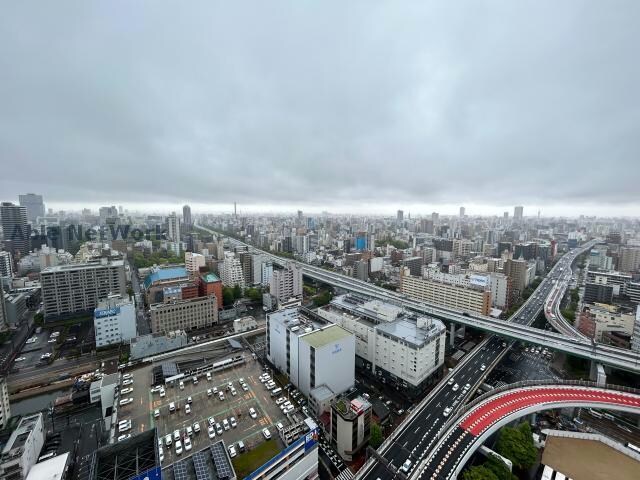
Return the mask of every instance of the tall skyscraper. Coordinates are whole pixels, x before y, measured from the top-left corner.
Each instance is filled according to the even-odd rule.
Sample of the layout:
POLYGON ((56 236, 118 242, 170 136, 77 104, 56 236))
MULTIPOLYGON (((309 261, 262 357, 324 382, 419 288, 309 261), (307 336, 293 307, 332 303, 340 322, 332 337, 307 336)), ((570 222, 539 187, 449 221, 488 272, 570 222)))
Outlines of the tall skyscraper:
POLYGON ((460 217, 464 217, 465 216, 465 212, 466 210, 464 206, 461 206, 459 209, 459 215, 460 217))
POLYGON ((431 216, 432 218, 432 222, 435 224, 433 225, 437 225, 439 221, 439 213, 437 212, 432 212, 431 216))
POLYGON ((515 207, 514 208, 514 220, 517 221, 521 221, 523 218, 523 206, 517 206, 515 207))
POLYGON ((189 205, 184 205, 183 208, 183 222, 186 229, 186 230, 190 230, 190 227, 193 225, 192 220, 191 209, 189 205))
POLYGON ((180 222, 175 212, 171 212, 173 213, 167 217, 167 236, 168 240, 175 242, 180 242, 180 222))
POLYGON ((398 210, 397 213, 397 224, 400 225, 403 221, 403 210, 398 210))
POLYGON ((5 249, 12 253, 14 260, 21 256, 28 254, 30 241, 29 237, 30 233, 27 221, 27 207, 15 205, 9 202, 3 202, 0 206, 0 221, 3 231, 5 249))
POLYGON ((43 201, 43 197, 32 193, 28 193, 24 195, 19 195, 19 202, 20 206, 24 206, 27 211, 27 220, 30 222, 35 222, 38 217, 43 217, 45 214, 45 207, 43 201))

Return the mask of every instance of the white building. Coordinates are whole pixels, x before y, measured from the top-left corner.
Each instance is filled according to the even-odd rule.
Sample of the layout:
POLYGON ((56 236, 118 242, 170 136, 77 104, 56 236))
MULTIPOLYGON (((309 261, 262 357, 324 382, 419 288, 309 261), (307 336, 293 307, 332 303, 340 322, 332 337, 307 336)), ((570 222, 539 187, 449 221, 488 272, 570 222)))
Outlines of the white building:
POLYGON ((239 259, 235 257, 234 253, 230 252, 225 252, 224 257, 224 261, 220 269, 222 283, 226 286, 232 287, 238 285, 243 288, 245 287, 245 280, 243 274, 243 269, 242 264, 239 259))
POLYGON ((509 306, 511 292, 510 285, 510 281, 509 277, 501 273, 491 273, 489 277, 490 281, 491 299, 493 306, 501 309, 505 309, 509 306))
POLYGON ((370 433, 372 406, 366 399, 359 397, 351 400, 345 396, 332 401, 331 408, 330 424, 331 442, 337 452, 344 460, 349 461, 353 460, 354 455, 366 445, 370 437, 370 433))
POLYGON ((356 338, 356 354, 362 361, 361 365, 389 383, 403 388, 411 395, 418 395, 427 387, 437 380, 444 364, 446 333, 445 325, 438 319, 407 314, 399 307, 385 303, 379 300, 368 300, 351 294, 335 297, 330 304, 317 310, 318 315, 354 334, 356 338))
POLYGON ((640 352, 640 305, 638 305, 636 310, 635 319, 631 340, 631 350, 636 352, 640 352))
POLYGON ((267 357, 279 370, 287 375, 292 383, 306 396, 313 400, 313 390, 325 388, 330 389, 334 396, 353 387, 355 380, 355 336, 338 325, 328 324, 319 324, 306 317, 296 308, 290 308, 267 314, 267 357))
POLYGON ((176 213, 172 212, 166 219, 167 227, 167 239, 173 242, 180 242, 180 220, 176 213))
POLYGON ((136 321, 136 308, 131 300, 120 295, 111 295, 105 299, 101 300, 94 311, 94 322, 96 345, 97 349, 111 344, 125 342, 137 336, 136 321))
POLYGON ((254 317, 250 316, 240 318, 233 320, 234 332, 237 333, 245 332, 247 331, 256 329, 258 325, 254 317))
POLYGON ((198 275, 201 267, 205 267, 206 261, 204 255, 197 253, 189 252, 185 252, 185 267, 188 273, 192 275, 198 275))
POLYGON ((7 423, 11 416, 10 406, 7 385, 5 377, 0 377, 0 431, 6 427, 7 423))
POLYGON ((292 298, 301 298, 303 293, 303 280, 302 269, 295 264, 291 264, 282 270, 275 270, 273 271, 270 283, 270 293, 277 298, 279 304, 287 301, 292 298))
POLYGON ((112 424, 112 420, 118 415, 114 408, 116 400, 115 394, 116 390, 120 383, 120 373, 117 372, 112 374, 106 375, 99 380, 92 382, 90 386, 90 403, 95 403, 100 402, 101 412, 105 431, 110 431, 112 424))
POLYGON ((20 421, 17 428, 12 433, 2 452, 2 456, 0 462, 0 478, 10 480, 25 480, 31 468, 38 460, 45 439, 45 435, 43 417, 42 413, 35 414, 23 417, 20 421))

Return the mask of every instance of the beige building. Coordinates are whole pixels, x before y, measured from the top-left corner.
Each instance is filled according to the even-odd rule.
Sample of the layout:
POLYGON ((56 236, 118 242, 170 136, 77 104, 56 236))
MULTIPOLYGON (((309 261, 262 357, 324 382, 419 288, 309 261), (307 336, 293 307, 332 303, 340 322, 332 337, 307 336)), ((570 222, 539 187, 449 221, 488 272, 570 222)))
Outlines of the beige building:
POLYGON ((202 297, 198 297, 185 300, 172 301, 167 303, 159 303, 150 305, 151 324, 152 332, 155 333, 168 332, 178 330, 187 330, 208 327, 218 322, 218 309, 217 300, 214 294, 202 297))
POLYGON ((521 296, 525 289, 528 283, 528 264, 526 260, 519 260, 507 259, 504 263, 504 274, 506 275, 511 279, 512 287, 516 296, 521 296))
POLYGON ((635 272, 640 270, 640 248, 634 247, 621 247, 619 251, 618 270, 621 272, 635 272))
POLYGON ((63 265, 47 268, 41 272, 42 298, 45 319, 85 312, 93 312, 100 300, 112 294, 126 295, 126 281, 124 264, 122 260, 110 261, 103 259, 93 263, 63 265))
POLYGON ((189 252, 185 252, 185 267, 187 272, 191 275, 198 275, 201 267, 205 267, 206 263, 204 255, 197 253, 189 252))
POLYGON ((405 274, 406 270, 401 272, 401 289, 402 293, 426 302, 456 309, 484 315, 488 315, 491 307, 491 294, 490 290, 481 288, 457 286, 412 276, 405 274))

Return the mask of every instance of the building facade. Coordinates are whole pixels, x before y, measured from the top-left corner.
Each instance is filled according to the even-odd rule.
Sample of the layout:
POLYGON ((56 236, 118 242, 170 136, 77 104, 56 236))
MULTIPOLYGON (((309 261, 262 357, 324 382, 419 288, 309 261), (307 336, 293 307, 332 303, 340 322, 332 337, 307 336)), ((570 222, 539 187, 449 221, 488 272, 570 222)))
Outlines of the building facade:
POLYGON ((27 215, 27 220, 30 222, 36 222, 37 218, 45 216, 45 208, 42 195, 39 195, 31 193, 28 193, 23 195, 19 195, 19 202, 20 206, 25 207, 27 215))
POLYGON ((330 434, 331 442, 340 456, 347 461, 351 461, 356 454, 367 444, 370 437, 372 406, 367 400, 361 397, 350 399, 347 397, 341 397, 334 400, 331 405, 330 428, 330 434))
POLYGON ((80 313, 93 312, 100 300, 114 294, 126 295, 126 281, 124 264, 123 260, 110 261, 104 260, 95 263, 60 265, 42 270, 41 276, 43 312, 45 319, 50 319, 80 313))
POLYGON ((208 327, 218 323, 218 304, 215 296, 211 295, 210 296, 198 297, 185 300, 171 301, 167 303, 159 303, 150 305, 151 325, 152 333, 163 333, 178 330, 189 330, 208 327))
POLYGON ((111 295, 105 299, 101 300, 94 311, 94 324, 96 344, 97 348, 128 341, 137 336, 136 321, 136 310, 133 301, 120 295, 111 295))
POLYGON ((290 265, 286 268, 281 270, 274 270, 271 277, 270 286, 270 291, 271 295, 275 296, 279 304, 287 301, 293 298, 301 298, 303 291, 302 269, 296 265, 290 265))
POLYGON ((45 432, 42 412, 37 414, 26 416, 21 419, 16 429, 14 430, 4 448, 0 460, 0 477, 4 480, 25 480, 32 466, 36 464, 45 439, 45 432))
POLYGON ((5 377, 0 377, 0 430, 4 429, 7 425, 7 423, 11 416, 11 412, 10 407, 8 391, 7 385, 5 377))
POLYGON ((27 219, 27 209, 23 206, 18 206, 8 202, 2 202, 0 205, 0 224, 2 228, 5 249, 10 252, 15 260, 20 257, 29 253, 30 247, 30 232, 27 219))

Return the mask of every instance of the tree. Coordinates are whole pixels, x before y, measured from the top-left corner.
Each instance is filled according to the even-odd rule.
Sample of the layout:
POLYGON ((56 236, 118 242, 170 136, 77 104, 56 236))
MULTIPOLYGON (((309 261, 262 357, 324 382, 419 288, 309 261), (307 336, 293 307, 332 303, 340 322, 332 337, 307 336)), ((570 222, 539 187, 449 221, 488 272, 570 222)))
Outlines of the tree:
POLYGON ((323 291, 323 292, 317 295, 313 298, 313 302, 316 307, 319 307, 328 304, 331 300, 331 293, 328 291, 323 291))
POLYGON ((464 472, 462 476, 462 480, 499 480, 499 478, 489 469, 483 465, 481 466, 475 466, 464 472))
POLYGON ((376 449, 381 445, 383 441, 383 436, 381 427, 376 422, 371 424, 369 444, 372 448, 376 449))
POLYGON ((516 428, 505 427, 501 430, 499 439, 496 446, 496 450, 498 453, 512 461, 514 467, 520 470, 525 470, 532 466, 537 457, 537 452, 534 445, 530 427, 528 423, 524 422, 516 428))
POLYGON ((485 467, 494 473, 498 480, 517 480, 517 476, 513 475, 503 461, 493 455, 489 455, 488 459, 484 464, 485 467))
POLYGON ((226 306, 232 305, 234 302, 234 295, 233 288, 229 287, 223 287, 223 305, 226 306))
POLYGON ((242 296, 242 288, 239 286, 241 285, 235 284, 233 288, 233 296, 234 300, 237 300, 241 298, 242 296))
POLYGON ((261 301, 262 297, 262 292, 257 288, 249 288, 245 290, 245 296, 251 300, 255 302, 261 301))

